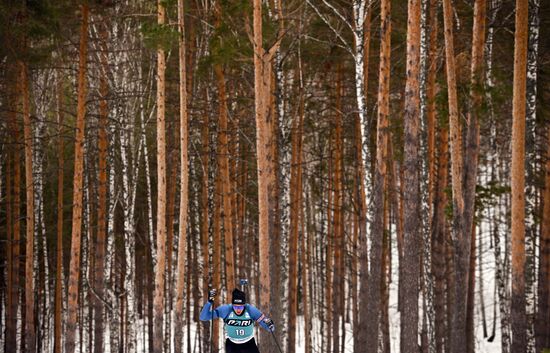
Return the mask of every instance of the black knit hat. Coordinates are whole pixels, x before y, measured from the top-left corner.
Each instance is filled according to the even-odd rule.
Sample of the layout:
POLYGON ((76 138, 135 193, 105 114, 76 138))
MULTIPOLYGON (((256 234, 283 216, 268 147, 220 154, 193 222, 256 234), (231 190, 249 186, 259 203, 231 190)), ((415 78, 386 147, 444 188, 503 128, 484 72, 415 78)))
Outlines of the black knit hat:
POLYGON ((242 305, 246 303, 246 294, 242 291, 236 288, 232 291, 232 304, 242 305))

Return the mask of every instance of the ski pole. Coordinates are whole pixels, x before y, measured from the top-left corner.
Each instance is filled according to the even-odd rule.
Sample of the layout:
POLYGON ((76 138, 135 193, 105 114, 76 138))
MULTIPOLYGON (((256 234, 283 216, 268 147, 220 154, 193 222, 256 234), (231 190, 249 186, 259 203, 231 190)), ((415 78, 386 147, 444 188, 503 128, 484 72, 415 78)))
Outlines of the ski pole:
MULTIPOLYGON (((210 353, 213 353, 214 338, 213 331, 213 308, 214 304, 212 301, 210 311, 211 312, 210 329, 210 353)), ((209 286, 210 290, 212 287, 211 283, 209 286)))
POLYGON ((274 335, 273 331, 270 330, 272 336, 275 342, 280 353, 284 353, 283 352, 279 344, 278 340, 277 340, 275 335, 274 335))

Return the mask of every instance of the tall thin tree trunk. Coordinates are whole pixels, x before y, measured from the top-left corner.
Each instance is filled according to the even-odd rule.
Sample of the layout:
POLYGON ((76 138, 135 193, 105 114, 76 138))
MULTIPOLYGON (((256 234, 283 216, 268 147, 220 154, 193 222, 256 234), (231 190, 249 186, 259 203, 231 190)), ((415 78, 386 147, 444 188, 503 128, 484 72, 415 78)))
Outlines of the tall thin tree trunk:
POLYGON ((525 130, 526 96, 526 71, 528 28, 528 0, 516 0, 514 59, 513 112, 512 141, 512 163, 511 172, 512 208, 511 212, 512 262, 512 294, 511 311, 512 333, 512 353, 526 352, 527 343, 527 324, 525 294, 525 192, 525 130))
POLYGON ((105 244, 107 232, 107 192, 108 182, 107 177, 108 137, 107 133, 109 108, 108 103, 109 88, 107 76, 109 71, 107 51, 108 33, 108 23, 105 18, 99 33, 103 42, 103 52, 100 57, 101 66, 100 71, 101 75, 99 85, 100 92, 99 113, 98 142, 98 194, 97 235, 95 244, 94 289, 96 295, 94 302, 95 331, 94 353, 100 353, 104 351, 104 335, 103 331, 104 325, 103 305, 102 301, 105 291, 104 279, 105 265, 105 244))
POLYGON ((463 342, 466 338, 466 307, 468 284, 467 280, 469 257, 469 247, 470 233, 465 231, 464 217, 465 207, 463 180, 463 168, 462 135, 459 118, 456 82, 456 69, 455 64, 452 12, 450 0, 443 0, 445 37, 446 61, 450 135, 451 163, 452 185, 453 215, 453 232, 454 260, 453 265, 456 276, 454 287, 449 290, 454 292, 454 304, 452 308, 453 324, 450 347, 453 353, 465 352, 466 346, 463 342))
POLYGON ((87 89, 86 85, 88 28, 88 4, 81 5, 82 19, 80 37, 79 60, 77 112, 74 161, 73 208, 72 223, 71 246, 71 255, 68 288, 68 316, 65 335, 66 339, 65 346, 65 353, 74 353, 75 347, 75 337, 77 326, 80 268, 81 235, 82 217, 83 170, 84 154, 84 134, 86 110, 86 101, 87 89))
MULTIPOLYGON (((160 47, 157 50, 157 180, 157 264, 155 274, 154 316, 154 353, 162 353, 164 338, 163 333, 164 299, 166 247, 166 157, 166 142, 165 119, 165 78, 166 62, 164 49, 160 47)), ((158 24, 162 26, 165 22, 165 9, 162 1, 158 0, 157 17, 158 24)))
POLYGON ((389 142, 389 122, 388 118, 390 109, 389 99, 390 77, 391 33, 392 28, 391 19, 391 1, 383 0, 381 4, 381 35, 378 104, 377 142, 376 155, 376 166, 374 174, 373 197, 372 195, 373 213, 371 232, 370 269, 368 278, 368 288, 363 288, 367 284, 362 280, 361 292, 366 293, 367 302, 360 305, 367 305, 368 316, 361 318, 359 330, 364 332, 366 339, 365 351, 369 353, 377 352, 379 333, 381 275, 381 260, 383 243, 384 207, 384 189, 387 166, 387 146, 389 142))
POLYGON ((26 205, 26 247, 25 270, 25 306, 26 310, 25 315, 25 351, 31 353, 36 352, 36 335, 34 317, 34 236, 35 229, 34 198, 33 159, 33 137, 30 113, 30 105, 27 68, 26 64, 22 62, 18 62, 20 73, 20 98, 22 99, 24 130, 25 162, 26 205))
MULTIPOLYGON (((222 211, 225 246, 226 287, 230 290, 236 286, 235 275, 234 246, 233 245, 233 232, 230 181, 229 168, 229 158, 228 139, 227 135, 228 129, 227 102, 225 76, 221 64, 216 64, 214 67, 218 85, 219 103, 218 141, 218 171, 221 175, 222 191, 222 211)), ((221 4, 218 5, 221 12, 221 4)))
POLYGON ((332 349, 332 353, 339 353, 340 335, 340 315, 345 321, 344 310, 341 306, 341 300, 344 294, 341 291, 341 285, 344 281, 344 276, 343 253, 345 244, 343 230, 343 184, 342 180, 343 176, 343 146, 342 127, 343 123, 342 108, 342 98, 344 93, 343 84, 343 76, 341 64, 337 64, 336 71, 336 98, 335 107, 336 109, 334 143, 334 198, 333 216, 334 272, 334 290, 332 298, 332 338, 333 342, 332 349))
POLYGON ((189 177, 187 148, 188 142, 188 122, 187 99, 187 78, 186 55, 185 30, 185 12, 183 0, 178 0, 179 50, 179 77, 180 121, 180 203, 178 253, 176 296, 176 304, 175 321, 176 333, 174 349, 176 353, 182 353, 183 333, 183 315, 185 275, 185 268, 186 260, 185 251, 187 247, 187 235, 188 203, 189 199, 188 194, 188 181, 189 177))
MULTIPOLYGON (((222 286, 222 273, 221 258, 222 254, 221 243, 221 212, 222 194, 221 175, 218 171, 215 175, 214 187, 213 204, 212 236, 212 285, 214 289, 221 290, 222 286)), ((211 326, 213 331, 211 335, 212 339, 213 353, 218 351, 220 333, 219 330, 219 320, 215 320, 211 326)))
MULTIPOLYGON (((11 194, 11 240, 10 244, 11 252, 11 271, 9 274, 11 279, 9 295, 10 293, 8 312, 7 317, 6 346, 8 352, 16 352, 17 343, 16 341, 18 324, 18 320, 17 316, 20 303, 20 258, 21 252, 20 248, 21 236, 20 232, 21 228, 20 209, 21 205, 21 158, 19 144, 20 134, 19 127, 17 123, 17 81, 16 76, 12 77, 12 94, 10 98, 11 110, 8 116, 9 122, 9 128, 13 145, 12 158, 11 163, 13 170, 11 174, 13 175, 11 194)), ((16 75, 16 69, 14 68, 13 74, 16 75)))
POLYGON ((56 275, 55 290, 54 345, 54 353, 62 353, 62 327, 63 295, 62 291, 63 283, 63 229, 64 215, 63 213, 64 197, 64 131, 63 127, 64 121, 64 89, 62 72, 58 70, 57 79, 57 101, 58 133, 57 148, 58 157, 57 190, 57 226, 56 249, 56 275))
MULTIPOLYGON (((536 341, 536 351, 539 352, 544 348, 550 348, 550 143, 547 144, 545 172, 545 180, 543 200, 542 221, 540 239, 540 262, 538 274, 539 278, 538 285, 538 303, 537 318, 535 327, 536 341)), ((547 123, 547 135, 550 142, 550 125, 547 123)))
POLYGON ((419 82, 420 68, 420 56, 421 0, 408 0, 407 50, 407 77, 405 90, 404 115, 404 180, 404 253, 403 280, 399 282, 403 287, 403 310, 401 314, 401 335, 400 344, 402 353, 418 353, 418 324, 419 318, 418 309, 420 266, 421 242, 419 220, 420 216, 419 171, 420 166, 418 153, 419 145, 418 134, 420 118, 420 86, 419 82))
MULTIPOLYGON (((256 134, 258 181, 259 233, 259 273, 260 309, 268 314, 271 306, 270 290, 271 286, 270 265, 271 251, 270 239, 271 231, 274 224, 273 199, 274 185, 275 181, 273 163, 273 141, 272 130, 273 118, 270 113, 270 106, 269 102, 271 87, 271 66, 272 58, 279 46, 280 40, 266 52, 262 43, 262 5, 260 0, 253 0, 253 41, 255 86, 255 104, 256 134)), ((260 341, 268 353, 274 352, 274 346, 268 333, 264 330, 260 333, 260 341)))
POLYGON ((434 216, 432 235, 432 249, 433 253, 432 258, 432 267, 435 279, 434 295, 435 317, 435 321, 439 323, 435 328, 435 341, 436 353, 443 353, 445 347, 448 352, 449 342, 445 342, 448 329, 445 323, 446 314, 445 307, 446 303, 445 292, 446 260, 446 252, 445 248, 446 240, 446 229, 445 210, 447 206, 447 196, 445 192, 448 184, 448 128, 442 127, 439 132, 438 147, 438 164, 435 199, 434 200, 434 216))
MULTIPOLYGON (((13 197, 15 196, 13 190, 13 180, 15 176, 12 171, 14 166, 14 151, 17 148, 9 148, 6 153, 6 221, 7 241, 6 246, 7 274, 7 288, 5 318, 5 337, 4 346, 5 352, 10 353, 15 352, 15 334, 16 320, 13 314, 13 307, 16 294, 14 283, 14 267, 15 263, 13 254, 15 245, 13 240, 14 236, 13 229, 13 197)), ((13 106, 14 97, 13 92, 14 81, 10 83, 9 89, 8 104, 10 111, 8 115, 8 130, 14 129, 12 125, 15 121, 15 110, 13 106)), ((12 141, 13 135, 11 133, 12 138, 8 138, 8 141, 12 141)))
POLYGON ((474 353, 475 349, 475 337, 474 324, 475 316, 474 318, 475 294, 475 283, 476 279, 475 277, 476 255, 476 226, 475 221, 472 227, 471 231, 470 254, 470 262, 468 279, 469 283, 468 292, 467 307, 466 330, 466 349, 467 353, 474 353))
MULTIPOLYGON (((390 293, 389 288, 391 279, 390 252, 390 241, 389 216, 390 200, 387 196, 384 201, 384 231, 383 236, 382 267, 381 302, 381 328, 380 328, 382 339, 380 344, 383 353, 390 353, 391 348, 390 341, 389 301, 389 295, 390 293)), ((388 195, 388 187, 392 182, 387 182, 385 188, 385 194, 388 195)), ((391 157, 387 159, 390 164, 391 157)))
MULTIPOLYGON (((208 205, 209 191, 208 187, 209 171, 209 123, 208 112, 204 112, 201 130, 201 156, 200 160, 202 173, 201 184, 200 202, 201 216, 200 226, 203 264, 203 271, 205 274, 206 280, 203 281, 203 293, 207 294, 209 285, 212 281, 209 254, 209 209, 208 205)), ((205 325, 203 345, 208 346, 208 337, 210 334, 208 325, 205 325)), ((206 87, 205 90, 205 101, 208 105, 208 97, 206 87)))
MULTIPOLYGON (((299 303, 297 299, 298 277, 298 244, 300 220, 303 224, 303 219, 300 219, 302 206, 302 142, 304 111, 304 96, 303 87, 300 85, 298 116, 294 121, 291 138, 292 154, 290 184, 290 220, 289 251, 289 289, 288 287, 289 299, 288 328, 288 353, 294 353, 296 346, 296 332, 297 328, 296 321, 299 303)), ((303 253, 305 250, 303 246, 305 235, 306 234, 302 233, 300 242, 303 253)), ((302 285, 304 291, 306 278, 302 277, 302 285)), ((304 260, 304 255, 302 255, 302 266, 305 266, 304 260)))
MULTIPOLYGON (((352 297, 355 297, 356 308, 354 318, 354 327, 361 328, 360 317, 366 317, 369 313, 365 302, 361 303, 358 290, 367 288, 368 274, 368 253, 367 236, 366 232, 367 228, 367 200, 366 198, 368 157, 367 152, 369 141, 367 134, 369 127, 366 111, 368 88, 368 80, 370 57, 371 26, 372 10, 372 1, 356 0, 354 3, 354 19, 357 27, 363 18, 358 18, 362 15, 365 16, 362 30, 363 34, 362 43, 356 43, 355 70, 356 68, 356 95, 363 93, 364 97, 357 96, 358 107, 364 114, 358 114, 356 126, 357 140, 356 144, 358 189, 357 192, 358 202, 358 220, 359 224, 358 231, 357 243, 358 256, 353 259, 357 262, 356 269, 357 269, 353 275, 360 283, 354 285, 352 297), (357 76, 362 73, 357 70, 362 58, 363 64, 363 69, 362 69, 363 81, 362 88, 357 83, 357 76)), ((355 349, 366 346, 366 335, 354 335, 354 345, 355 349)), ((354 39, 357 41, 359 33, 356 32, 354 39)))

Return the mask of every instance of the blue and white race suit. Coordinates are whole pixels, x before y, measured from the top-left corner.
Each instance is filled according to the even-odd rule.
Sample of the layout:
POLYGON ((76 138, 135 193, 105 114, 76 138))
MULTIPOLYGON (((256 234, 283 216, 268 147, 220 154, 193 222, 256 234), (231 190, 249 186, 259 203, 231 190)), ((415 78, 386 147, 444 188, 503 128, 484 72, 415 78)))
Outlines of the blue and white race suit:
POLYGON ((220 306, 211 311, 212 304, 207 301, 200 314, 200 321, 207 321, 212 319, 221 318, 224 320, 224 327, 225 337, 232 342, 239 344, 245 343, 254 338, 254 323, 257 322, 265 329, 269 331, 269 328, 263 321, 265 317, 261 312, 261 311, 251 304, 245 304, 245 308, 241 314, 242 315, 237 315, 233 309, 232 304, 226 304, 220 306))

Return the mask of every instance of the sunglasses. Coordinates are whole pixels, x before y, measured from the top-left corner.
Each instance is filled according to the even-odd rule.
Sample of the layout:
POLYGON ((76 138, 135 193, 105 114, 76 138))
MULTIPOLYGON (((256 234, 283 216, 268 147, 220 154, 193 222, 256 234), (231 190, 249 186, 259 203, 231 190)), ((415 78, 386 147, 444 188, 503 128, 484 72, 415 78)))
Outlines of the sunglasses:
POLYGON ((237 311, 242 310, 244 310, 245 306, 243 305, 233 305, 233 309, 237 311))

